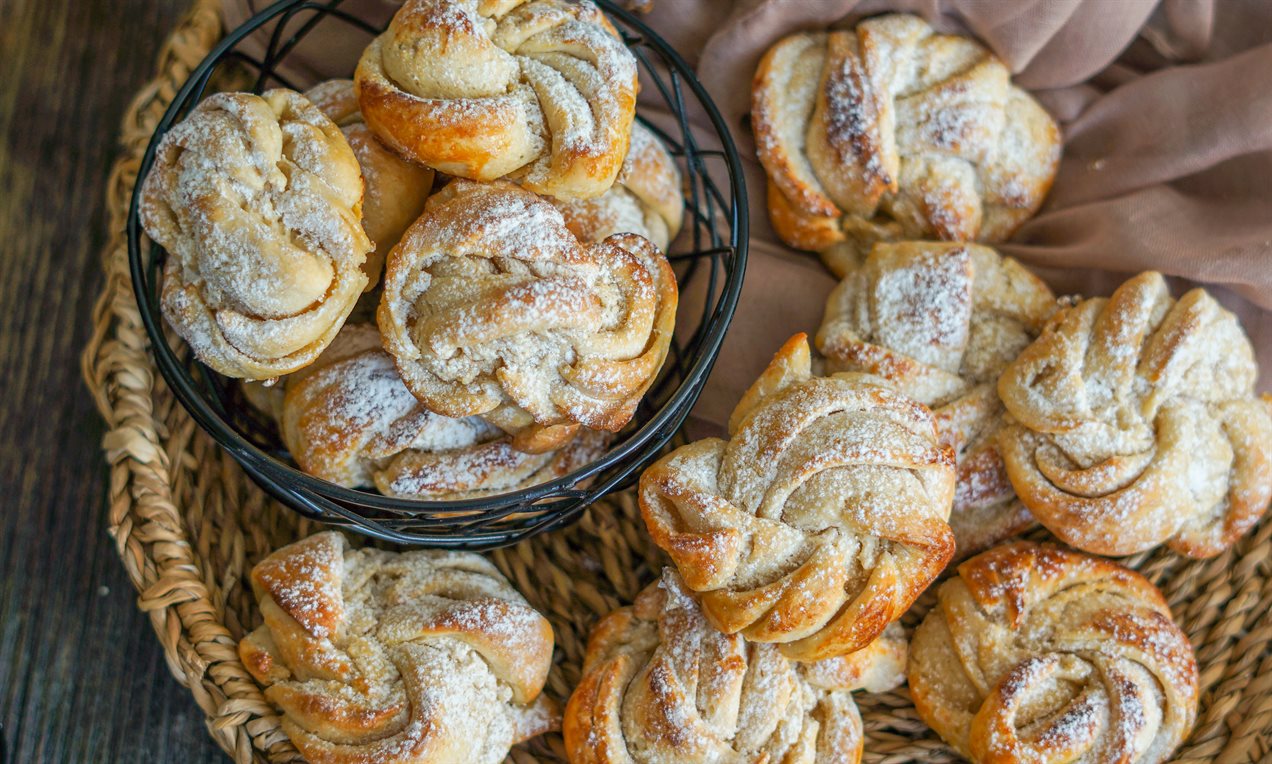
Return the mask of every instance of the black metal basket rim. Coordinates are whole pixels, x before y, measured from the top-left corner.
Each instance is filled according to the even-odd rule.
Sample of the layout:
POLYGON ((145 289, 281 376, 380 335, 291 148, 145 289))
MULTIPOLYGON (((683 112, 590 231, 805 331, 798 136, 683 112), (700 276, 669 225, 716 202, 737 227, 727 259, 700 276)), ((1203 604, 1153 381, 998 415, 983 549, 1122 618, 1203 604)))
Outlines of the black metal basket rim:
MULTIPOLYGON (((142 261, 139 213, 141 183, 152 166, 159 141, 170 128, 195 89, 203 86, 223 57, 244 38, 281 13, 300 10, 333 11, 341 0, 322 3, 309 0, 279 0, 227 34, 189 75, 160 120, 144 154, 131 197, 126 229, 132 284, 139 303, 141 317, 162 375, 191 416, 260 482, 272 484, 274 490, 282 490, 271 471, 287 478, 286 488, 311 505, 311 512, 350 513, 333 502, 345 501, 374 510, 428 514, 489 510, 496 499, 500 505, 531 504, 549 495, 571 491, 578 484, 616 466, 657 439, 661 446, 680 428, 697 399, 714 364, 739 301, 747 257, 748 209, 740 157, 721 113, 682 57, 653 30, 610 0, 593 0, 605 11, 633 29, 675 69, 699 101, 720 140, 727 165, 732 198, 730 243, 734 260, 702 341, 700 352, 668 402, 623 442, 590 464, 552 481, 497 495, 454 501, 432 501, 392 497, 343 487, 312 476, 278 460, 248 440, 214 410, 197 390, 165 337, 158 308, 142 297, 147 293, 147 273, 142 261)), ((581 495, 603 495, 642 465, 634 459, 598 485, 573 491, 581 495)))

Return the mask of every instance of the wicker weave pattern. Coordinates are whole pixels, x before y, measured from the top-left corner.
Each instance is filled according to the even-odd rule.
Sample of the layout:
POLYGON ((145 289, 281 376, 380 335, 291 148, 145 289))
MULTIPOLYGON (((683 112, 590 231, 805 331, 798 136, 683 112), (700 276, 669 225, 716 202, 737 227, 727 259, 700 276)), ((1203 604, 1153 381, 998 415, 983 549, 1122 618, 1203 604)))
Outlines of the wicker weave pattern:
MULTIPOLYGON (((171 670, 205 713, 210 734, 238 763, 298 761, 298 757, 235 651, 236 641, 260 620, 245 579, 252 565, 272 549, 311 531, 312 527, 266 497, 182 410, 153 367, 129 281, 123 227, 138 164, 154 126, 183 81, 223 33, 216 0, 199 0, 160 52, 158 75, 140 91, 124 119, 121 153, 106 188, 112 228, 104 257, 106 284, 96 309, 94 333, 83 357, 83 373, 109 428, 103 444, 111 472, 109 504, 110 525, 118 553, 139 594, 138 606, 150 616, 171 670)), ((1232 549, 1211 561, 1189 561, 1162 550, 1125 559, 1161 588, 1197 650, 1203 696, 1196 728, 1174 762, 1262 760, 1272 752, 1272 524, 1266 520, 1232 549)), ((642 527, 632 494, 626 493, 592 509, 576 526, 491 554, 497 565, 554 626, 558 647, 548 692, 563 700, 578 679, 588 628, 603 614, 630 601, 657 570, 661 559, 642 527)), ((956 761, 956 756, 919 721, 904 688, 887 695, 858 697, 866 729, 865 762, 956 761)), ((556 735, 517 749, 510 758, 517 763, 563 761, 560 737, 556 735)), ((930 591, 904 621, 911 627, 932 600, 930 591)))

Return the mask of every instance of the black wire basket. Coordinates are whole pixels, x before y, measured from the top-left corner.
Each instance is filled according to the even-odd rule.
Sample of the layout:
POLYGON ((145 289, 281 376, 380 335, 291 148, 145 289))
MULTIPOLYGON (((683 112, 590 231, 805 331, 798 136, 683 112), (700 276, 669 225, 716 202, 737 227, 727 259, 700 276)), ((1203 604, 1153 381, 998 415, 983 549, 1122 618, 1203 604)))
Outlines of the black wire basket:
POLYGON ((569 523, 602 495, 630 486, 643 468, 663 451, 699 397, 737 305, 746 262, 748 225, 746 197, 739 157, 722 117, 684 60, 640 20, 607 0, 594 0, 615 25, 638 61, 643 99, 658 97, 675 119, 672 130, 662 130, 640 118, 667 145, 685 177, 685 228, 668 253, 684 295, 690 288, 702 295, 702 309, 689 316, 683 302, 677 317, 677 331, 664 368, 629 425, 615 437, 604 455, 582 468, 549 482, 502 494, 458 501, 429 501, 387 497, 376 493, 342 487, 299 471, 271 426, 243 400, 239 386, 197 362, 185 345, 164 331, 159 298, 165 250, 142 236, 138 206, 141 185, 152 165, 159 141, 171 126, 183 119, 222 75, 244 77, 255 92, 278 86, 304 90, 277 70, 299 43, 320 24, 340 24, 369 42, 382 28, 340 8, 342 1, 280 0, 229 33, 192 72, 159 123, 141 163, 126 227, 133 287, 160 372, 185 408, 266 492, 303 515, 390 542, 417 546, 482 549, 506 545, 569 523), (691 130, 689 112, 703 115, 709 124, 691 130), (268 40, 261 55, 253 55, 263 37, 268 40))

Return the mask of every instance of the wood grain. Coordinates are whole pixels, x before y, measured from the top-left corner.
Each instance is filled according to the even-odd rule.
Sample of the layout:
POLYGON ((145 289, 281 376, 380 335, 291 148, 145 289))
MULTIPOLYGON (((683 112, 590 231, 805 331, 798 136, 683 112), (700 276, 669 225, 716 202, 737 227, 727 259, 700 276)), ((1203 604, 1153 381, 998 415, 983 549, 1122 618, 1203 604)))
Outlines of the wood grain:
POLYGON ((78 375, 78 354, 89 333, 91 307, 101 285, 97 255, 104 239, 103 185, 116 150, 117 125, 133 92, 151 74, 159 44, 185 9, 185 0, 0 0, 0 194, 0 483, 0 714, 10 762, 219 762, 227 760, 206 736, 200 711, 167 670, 148 621, 135 609, 135 597, 105 532, 105 467, 98 451, 103 428, 78 375))

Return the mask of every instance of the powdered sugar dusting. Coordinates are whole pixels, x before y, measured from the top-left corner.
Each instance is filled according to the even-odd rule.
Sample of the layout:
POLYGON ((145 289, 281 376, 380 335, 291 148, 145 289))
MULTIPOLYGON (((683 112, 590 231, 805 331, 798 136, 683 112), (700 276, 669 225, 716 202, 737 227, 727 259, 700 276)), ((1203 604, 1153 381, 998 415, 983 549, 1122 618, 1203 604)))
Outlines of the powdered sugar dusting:
POLYGON ((779 353, 761 379, 770 382, 756 401, 753 389, 743 399, 752 407, 736 420, 730 441, 704 440, 679 449, 645 473, 641 487, 645 517, 656 538, 676 537, 667 548, 687 579, 702 591, 721 591, 742 599, 767 591, 765 608, 736 609, 722 603, 719 617, 763 634, 763 641, 782 643, 789 656, 809 660, 863 648, 904 612, 944 567, 954 548, 946 520, 953 494, 953 454, 937 442, 935 426, 928 410, 886 386, 880 379, 857 375, 811 377, 806 356, 794 340, 779 353), (868 584, 881 566, 897 571, 894 586, 875 590, 868 584))
POLYGON ((863 743, 848 689, 820 687, 806 679, 802 668, 770 645, 748 643, 737 635, 725 635, 714 629, 677 575, 666 570, 661 580, 640 594, 635 605, 612 614, 605 621, 622 627, 601 627, 588 647, 587 673, 622 671, 617 697, 596 698, 607 707, 575 709, 587 744, 593 750, 621 751, 639 764, 667 764, 705 757, 743 761, 794 761, 851 756, 863 743), (615 718, 613 725, 593 724, 595 718, 615 718), (828 713, 831 708, 850 712, 828 713))
POLYGON ((165 315, 205 362, 231 376, 261 379, 292 371, 308 362, 332 336, 366 282, 359 269, 370 246, 357 212, 362 186, 357 163, 338 129, 299 94, 276 89, 261 96, 227 92, 204 99, 190 116, 166 135, 143 188, 142 219, 148 234, 173 254, 165 273, 165 315))
POLYGON ((1165 542, 1188 555, 1215 555, 1230 545, 1245 528, 1244 521, 1220 530, 1234 519, 1258 517, 1272 498, 1272 474, 1250 477, 1262 499, 1258 508, 1233 500, 1244 449, 1250 448, 1245 432, 1272 432, 1272 416, 1256 402, 1251 382, 1255 369, 1247 337, 1232 332, 1237 320, 1199 290, 1172 300, 1161 275, 1147 272, 1126 282, 1109 298, 1086 299, 1059 314, 1039 340, 1006 369, 1000 387, 1009 413, 1019 422, 1004 445, 1004 456, 1016 472, 1018 487, 1040 519, 1068 543, 1102 554, 1131 554, 1165 542), (1223 411, 1239 409, 1248 412, 1239 426, 1223 411), (1217 378, 1210 370, 1223 366, 1226 372, 1217 378))
POLYGON ((799 220, 779 222, 792 246, 814 249, 837 246, 846 236, 848 246, 866 248, 876 240, 921 239, 1003 241, 1039 207, 1058 166, 1060 140, 1057 126, 1028 94, 1011 85, 1007 68, 979 44, 964 38, 937 34, 917 16, 896 14, 866 19, 849 32, 800 33, 778 43, 766 60, 771 68, 758 83, 753 113, 761 161, 799 220), (810 99, 796 86, 787 94, 777 90, 815 81, 802 71, 812 62, 819 67, 817 107, 809 110, 810 99), (844 237, 835 238, 808 230, 832 223, 838 217, 844 237))
POLYGON ((971 273, 965 253, 951 252, 930 261, 915 263, 915 267, 899 267, 878 273, 871 295, 873 313, 882 319, 875 324, 880 343, 921 362, 957 373, 968 339, 972 308, 971 273))
POLYGON ((1101 760, 1113 756, 1129 762, 1162 762, 1191 729, 1198 693, 1198 675, 1188 639, 1173 622, 1162 596, 1143 577, 1112 562, 1053 547, 1022 542, 997 548, 961 564, 958 577, 943 585, 939 606, 929 614, 915 637, 910 684, 921 709, 942 708, 951 713, 928 721, 966 755, 982 758, 1009 757, 1018 760, 1043 760, 1062 752, 1076 760, 1101 760), (976 717, 975 724, 958 723, 962 713, 976 717))
POLYGON ((558 477, 593 459, 603 451, 605 439, 588 431, 557 451, 532 455, 512 449, 504 433, 480 417, 450 418, 426 410, 404 385, 390 356, 378 347, 380 337, 372 325, 348 325, 332 347, 332 361, 326 356, 289 383, 281 414, 284 440, 303 469, 322 478, 352 487, 375 486, 388 495, 438 499, 456 499, 515 489, 558 477))
POLYGON ((307 760, 325 760, 338 754, 342 760, 358 762, 413 761, 427 751, 433 760, 495 764, 523 734, 552 727, 553 719, 528 727, 526 717, 545 713, 533 700, 542 687, 551 659, 552 644, 550 628, 484 559, 468 553, 422 551, 397 554, 375 550, 348 551, 336 532, 323 533, 278 551, 256 568, 255 576, 273 565, 308 575, 308 547, 335 549, 337 554, 315 571, 336 582, 328 603, 346 603, 335 627, 309 636, 280 631, 267 638, 256 632, 244 641, 254 649, 277 650, 270 660, 284 664, 291 678, 272 680, 266 696, 281 708, 289 736, 307 760))
MULTIPOLYGON (((445 101, 447 109, 430 108, 420 118, 442 121, 460 140, 473 139, 476 153, 488 153, 493 132, 501 130, 505 154, 494 159, 537 191, 582 199, 599 195, 614 181, 627 146, 633 118, 637 79, 636 60, 591 2, 563 3, 546 0, 486 5, 471 3, 407 3, 395 17, 388 32, 371 47, 389 87, 434 104, 445 101), (498 125, 489 124, 491 113, 499 114, 498 125)), ((470 177, 492 177, 466 173, 439 157, 448 170, 470 177)), ((472 167, 469 172, 486 171, 490 168, 472 167)))
POLYGON ((663 256, 637 237, 582 246, 566 227, 559 211, 540 197, 509 184, 476 185, 458 180, 431 201, 425 215, 411 230, 391 261, 380 320, 408 387, 430 407, 450 413, 485 414, 506 403, 515 406, 526 425, 547 426, 572 422, 612 431, 626 422, 637 398, 653 377, 669 340, 675 289, 663 256))

